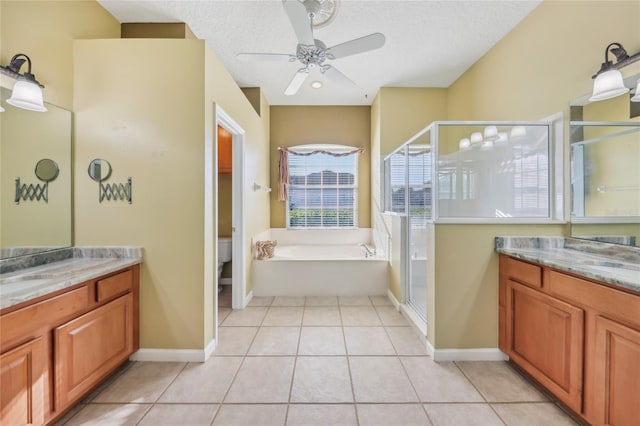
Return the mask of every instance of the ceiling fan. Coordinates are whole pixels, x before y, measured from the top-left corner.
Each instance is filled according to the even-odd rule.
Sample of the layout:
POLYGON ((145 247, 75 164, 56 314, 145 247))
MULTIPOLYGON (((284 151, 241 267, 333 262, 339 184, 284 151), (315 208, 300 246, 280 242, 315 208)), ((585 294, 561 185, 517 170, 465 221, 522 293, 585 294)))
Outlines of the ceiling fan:
POLYGON ((285 95, 294 95, 300 88, 312 69, 319 68, 320 72, 338 84, 347 85, 356 85, 351 79, 331 65, 324 62, 328 60, 332 60, 377 49, 383 46, 385 42, 385 36, 380 33, 375 33, 327 48, 323 42, 314 38, 313 27, 320 27, 316 23, 316 18, 327 15, 330 6, 335 14, 336 1, 324 0, 283 0, 283 5, 298 39, 296 54, 258 53, 241 53, 237 55, 237 59, 246 60, 300 62, 304 66, 296 72, 285 91, 285 95))

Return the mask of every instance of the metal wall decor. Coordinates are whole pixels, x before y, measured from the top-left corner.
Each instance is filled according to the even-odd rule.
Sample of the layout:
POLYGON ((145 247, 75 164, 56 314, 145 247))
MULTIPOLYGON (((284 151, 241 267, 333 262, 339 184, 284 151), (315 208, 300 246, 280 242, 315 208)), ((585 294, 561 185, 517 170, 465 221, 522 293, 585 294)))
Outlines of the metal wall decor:
POLYGON ((130 205, 132 202, 132 181, 131 177, 128 178, 126 183, 119 183, 107 184, 103 182, 110 177, 112 170, 110 163, 106 160, 102 159, 95 159, 91 161, 88 170, 89 176, 95 181, 99 183, 99 202, 108 201, 122 201, 126 200, 130 205))
POLYGON ((50 159, 42 159, 37 162, 34 172, 37 178, 45 183, 31 184, 22 183, 19 177, 15 179, 15 192, 14 203, 19 204, 21 200, 23 201, 41 201, 48 202, 48 186, 49 182, 55 180, 59 174, 59 168, 56 162, 50 159))

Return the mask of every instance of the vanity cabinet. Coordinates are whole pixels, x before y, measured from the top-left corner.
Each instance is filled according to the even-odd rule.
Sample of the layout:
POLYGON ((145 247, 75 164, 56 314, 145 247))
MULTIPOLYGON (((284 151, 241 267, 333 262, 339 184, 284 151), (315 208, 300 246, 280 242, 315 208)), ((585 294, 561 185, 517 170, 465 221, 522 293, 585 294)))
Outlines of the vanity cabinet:
POLYGON ((36 338, 0 355, 0 399, 1 403, 0 424, 7 425, 41 425, 44 421, 44 375, 45 363, 43 355, 43 338, 36 338))
POLYGON ((575 413, 591 424, 602 425, 637 425, 637 415, 640 404, 640 294, 619 290, 599 282, 581 278, 546 267, 526 262, 500 254, 499 308, 499 347, 515 363, 575 413))
POLYGON ((51 423, 104 379, 138 349, 139 266, 135 265, 124 269, 24 303, 7 308, 0 313, 0 361, 1 369, 0 402, 0 425, 38 425, 51 423))

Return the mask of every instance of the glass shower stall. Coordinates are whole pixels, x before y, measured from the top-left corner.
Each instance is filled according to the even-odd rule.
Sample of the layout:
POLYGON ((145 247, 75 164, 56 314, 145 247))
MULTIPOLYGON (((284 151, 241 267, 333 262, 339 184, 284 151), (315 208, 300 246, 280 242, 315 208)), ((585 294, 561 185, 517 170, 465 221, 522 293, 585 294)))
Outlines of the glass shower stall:
POLYGON ((401 215, 406 221, 403 252, 404 277, 402 303, 406 304, 426 323, 429 279, 434 279, 435 258, 433 260, 435 225, 439 223, 500 223, 524 220, 528 223, 549 221, 561 211, 562 181, 554 179, 554 167, 561 167, 561 143, 559 149, 552 147, 552 122, 433 122, 384 158, 383 165, 384 214, 401 215))

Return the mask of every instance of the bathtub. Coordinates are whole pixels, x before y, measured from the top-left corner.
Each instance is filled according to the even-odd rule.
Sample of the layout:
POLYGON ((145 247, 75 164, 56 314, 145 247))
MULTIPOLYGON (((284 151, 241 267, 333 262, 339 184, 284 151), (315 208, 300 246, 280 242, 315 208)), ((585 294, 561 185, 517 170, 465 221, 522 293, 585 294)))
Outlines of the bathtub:
POLYGON ((377 253, 375 257, 365 258, 365 250, 360 244, 365 243, 372 248, 371 230, 367 228, 352 230, 288 230, 275 228, 254 236, 253 241, 268 240, 277 240, 273 258, 264 260, 253 259, 252 268, 253 296, 345 296, 368 295, 386 295, 389 285, 389 262, 383 253, 377 253))

